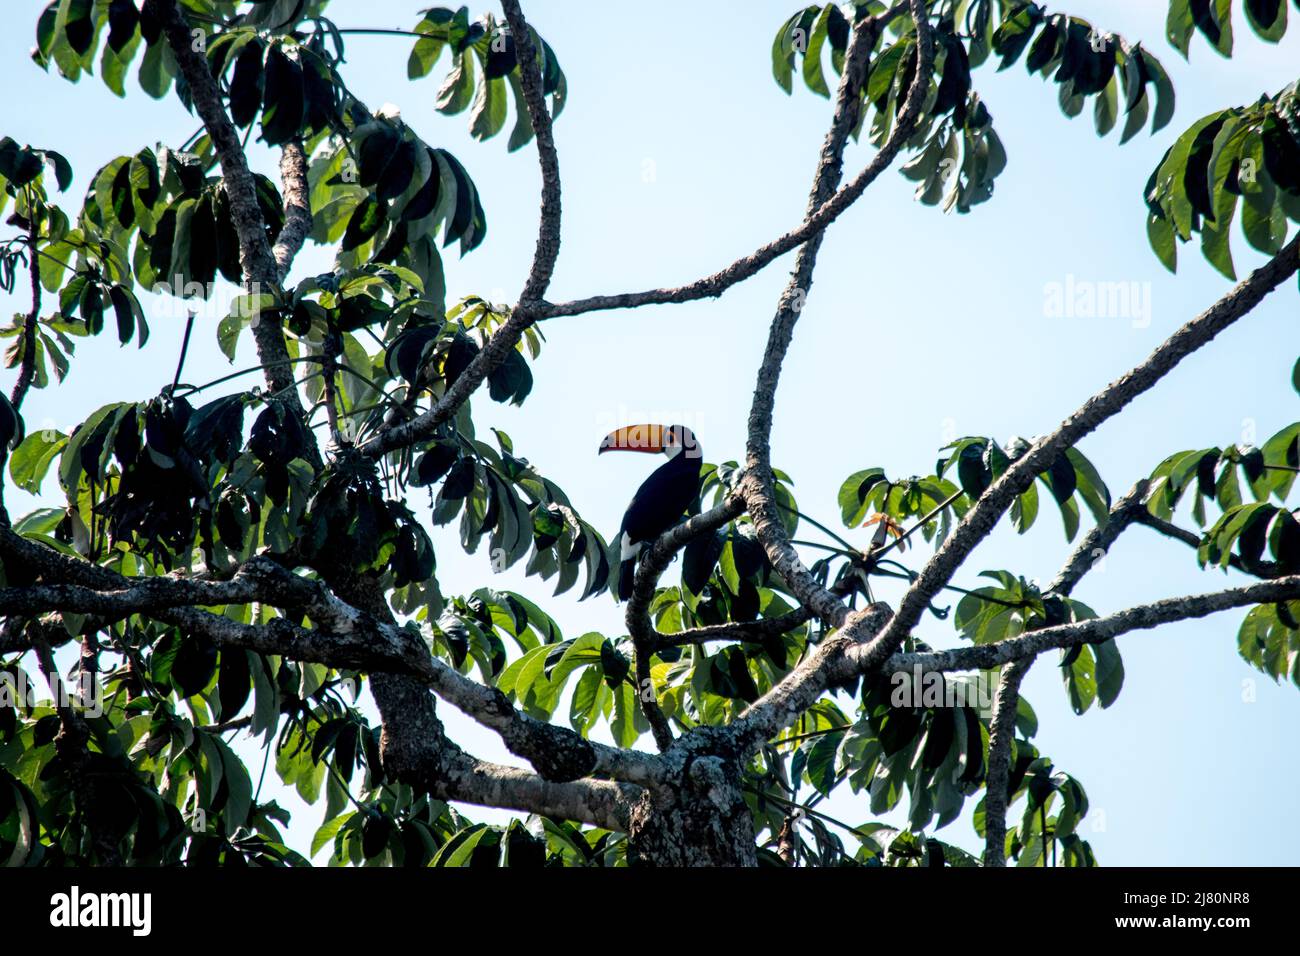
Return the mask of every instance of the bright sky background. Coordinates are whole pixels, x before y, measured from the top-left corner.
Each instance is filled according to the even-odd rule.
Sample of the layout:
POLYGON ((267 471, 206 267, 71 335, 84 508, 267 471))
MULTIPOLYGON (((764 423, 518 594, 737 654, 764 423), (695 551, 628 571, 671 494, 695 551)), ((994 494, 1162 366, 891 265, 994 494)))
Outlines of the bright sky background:
MULTIPOLYGON (((1277 48, 1260 42, 1237 15, 1238 55, 1226 62, 1197 37, 1189 65, 1163 41, 1164 2, 1075 1, 1053 5, 1149 46, 1171 72, 1179 102, 1172 126, 1124 145, 1094 136, 1089 111, 1073 122, 1058 112, 1055 86, 1016 68, 997 75, 990 64, 974 76, 1010 157, 993 200, 962 217, 913 203, 911 183, 890 171, 830 230, 780 389, 773 444, 774 463, 792 473, 802 509, 838 526, 835 492, 848 473, 876 465, 896 476, 927 473, 951 436, 1041 434, 1229 289, 1193 247, 1183 247, 1177 278, 1161 268, 1144 239, 1142 187, 1165 149, 1194 120, 1217 108, 1250 102, 1296 79, 1300 26, 1277 48), (1044 288, 1067 279, 1150 283, 1152 320, 1048 318, 1044 288)), ((831 108, 800 85, 788 98, 770 78, 770 41, 795 2, 590 4, 530 0, 525 12, 561 58, 571 97, 555 129, 564 183, 563 246, 550 299, 681 283, 713 271, 799 222, 831 108)), ((1300 854, 1294 731, 1300 712, 1298 689, 1274 684, 1239 658, 1234 643, 1243 611, 1122 638, 1126 688, 1110 710, 1073 715, 1052 654, 1038 663, 1024 686, 1041 719, 1037 745, 1085 785, 1093 808, 1082 829, 1102 864, 1292 864, 1300 854)), ((567 491, 583 515, 612 536, 627 500, 651 464, 639 456, 595 456, 598 439, 617 422, 653 420, 690 423, 711 462, 741 457, 752 383, 778 293, 790 267, 788 257, 718 300, 548 322, 533 394, 521 410, 476 399, 477 422, 508 430, 519 452, 567 491)), ((1117 496, 1172 451, 1267 437, 1297 418, 1294 281, 1081 446, 1117 496)), ((428 142, 451 149, 479 184, 488 218, 487 241, 464 260, 447 259, 449 303, 467 293, 514 301, 535 243, 539 179, 533 148, 508 155, 504 137, 479 145, 468 138, 466 116, 443 118, 432 106, 447 60, 422 82, 406 81, 407 38, 349 37, 346 77, 372 108, 391 101, 428 142)), ((155 103, 130 82, 125 102, 92 77, 74 86, 28 60, 41 1, 23 0, 6 5, 9 28, 0 35, 0 84, 10 91, 0 134, 67 154, 77 174, 63 205, 74 215, 93 173, 111 158, 158 142, 178 146, 198 125, 173 98, 155 103)), ((146 350, 120 349, 111 333, 80 345, 66 386, 30 394, 23 411, 29 427, 71 427, 108 400, 146 400, 171 381, 184 324, 174 302, 147 301, 153 335, 146 350)), ((1103 614, 1137 602, 1225 587, 1233 579, 1197 569, 1192 551, 1137 527, 1075 593, 1103 614)), ((439 535, 439 574, 447 594, 494 583, 539 600, 569 635, 624 632, 620 613, 607 595, 581 604, 513 571, 493 580, 485 553, 466 557, 447 534, 439 535)), ((1047 581, 1069 553, 1055 511, 1045 509, 1027 537, 1001 532, 978 551, 957 583, 975 587, 977 571, 999 567, 1047 581)), ((423 2, 335 0, 330 12, 341 26, 411 28, 423 2)), ((216 305, 200 318, 184 379, 203 382, 231 370, 215 346, 216 305)), ((464 745, 485 758, 504 759, 499 742, 442 705, 440 712, 464 745)), ((842 790, 822 808, 854 825, 870 819, 865 800, 842 790)), ((297 807, 290 840, 304 850, 320 819, 321 807, 297 807)), ((979 844, 966 815, 937 835, 974 851, 979 844)), ((330 253, 315 247, 298 258, 296 277, 327 270, 330 253)), ((926 620, 921 635, 940 647, 959 643, 950 623, 926 620)), ((1233 228, 1240 274, 1260 262, 1233 228)), ((871 153, 866 143, 849 148, 847 168, 861 168, 871 153)), ((258 147, 258 168, 274 175, 274 156, 258 147)), ((15 516, 35 502, 11 489, 15 516)), ((251 341, 243 342, 238 367, 251 364, 251 341)), ((255 777, 261 756, 243 747, 255 777)))

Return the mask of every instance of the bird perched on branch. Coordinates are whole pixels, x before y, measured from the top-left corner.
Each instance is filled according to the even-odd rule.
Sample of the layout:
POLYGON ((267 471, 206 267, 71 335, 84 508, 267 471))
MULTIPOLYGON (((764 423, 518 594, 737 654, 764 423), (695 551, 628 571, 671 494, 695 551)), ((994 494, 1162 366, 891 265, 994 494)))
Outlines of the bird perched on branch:
POLYGON ((681 425, 642 424, 619 428, 604 438, 599 449, 600 454, 609 451, 631 451, 667 455, 668 461, 655 470, 636 491, 625 513, 615 543, 618 548, 620 563, 616 594, 618 600, 627 600, 631 595, 636 562, 643 548, 676 523, 698 497, 702 451, 692 431, 681 425))

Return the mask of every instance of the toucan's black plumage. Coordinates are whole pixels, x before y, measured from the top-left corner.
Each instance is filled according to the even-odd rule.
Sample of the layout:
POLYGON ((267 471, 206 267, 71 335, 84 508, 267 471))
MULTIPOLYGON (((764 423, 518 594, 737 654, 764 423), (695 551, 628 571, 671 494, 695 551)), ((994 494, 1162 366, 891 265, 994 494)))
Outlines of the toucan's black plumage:
POLYGON ((642 548, 677 523, 699 495, 701 452, 692 432, 684 426, 639 425, 619 429, 605 438, 599 451, 620 450, 667 454, 670 459, 654 471, 636 491, 624 515, 616 542, 619 547, 620 566, 616 594, 619 600, 627 600, 631 594, 637 558, 642 548))

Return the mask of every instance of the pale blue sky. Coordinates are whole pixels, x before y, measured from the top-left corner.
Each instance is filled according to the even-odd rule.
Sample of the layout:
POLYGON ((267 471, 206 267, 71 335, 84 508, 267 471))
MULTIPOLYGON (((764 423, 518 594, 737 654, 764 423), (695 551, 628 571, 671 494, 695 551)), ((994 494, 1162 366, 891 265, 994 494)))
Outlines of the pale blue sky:
MULTIPOLYGON (((1164 3, 1079 0, 1056 6, 1146 44, 1166 64, 1178 92, 1178 111, 1169 129, 1119 147, 1117 134, 1097 140, 1087 115, 1071 122, 1059 114, 1055 87, 1016 68, 975 76, 1010 158, 992 201, 961 217, 913 203, 910 182, 890 171, 830 230, 780 389, 773 460, 793 475, 802 509, 838 525, 835 492, 849 472, 875 465, 897 475, 926 474, 951 435, 1041 434, 1229 288, 1192 247, 1183 247, 1178 277, 1164 271, 1146 245, 1141 192, 1151 170, 1176 134, 1212 109, 1251 101, 1296 79, 1300 28, 1277 48, 1261 43, 1239 22, 1237 57, 1226 62, 1195 39, 1189 67, 1163 40, 1164 3), (1070 275, 1082 280, 1150 282, 1152 320, 1048 318, 1044 288, 1070 275)), ((799 87, 787 98, 770 78, 770 41, 795 2, 602 4, 531 0, 528 17, 554 47, 567 74, 571 97, 555 131, 565 186, 563 247, 550 298, 559 299, 689 281, 751 250, 799 221, 829 112, 828 103, 799 87)), ((1237 657, 1238 612, 1123 638, 1126 685, 1114 707, 1073 715, 1052 657, 1038 662, 1025 686, 1042 722, 1036 743, 1088 790, 1093 812, 1082 828, 1103 864, 1289 864, 1300 854, 1294 730, 1300 711, 1300 690, 1275 685, 1237 657), (1242 702, 1245 681, 1254 681, 1256 700, 1242 702)), ((521 410, 476 400, 477 421, 508 430, 520 452, 565 489, 585 516, 610 534, 648 464, 638 456, 594 456, 599 437, 616 421, 657 419, 689 422, 711 462, 740 457, 753 378, 788 257, 717 301, 561 319, 548 324, 533 395, 521 410)), ((1295 284, 1291 284, 1083 445, 1116 496, 1172 451, 1268 436, 1296 418, 1300 404, 1288 381, 1297 353, 1295 284)), ((534 153, 470 141, 465 117, 442 117, 431 108, 445 64, 414 85, 405 81, 406 38, 349 37, 348 81, 372 107, 391 101, 425 138, 456 153, 479 185, 488 217, 487 241, 466 259, 447 262, 449 301, 467 293, 514 300, 532 256, 539 180, 534 153)), ((78 173, 66 207, 75 212, 91 174, 110 158, 157 142, 178 146, 197 125, 174 99, 155 103, 133 85, 119 101, 95 77, 75 86, 38 70, 27 58, 40 1, 21 0, 6 7, 13 27, 0 36, 0 81, 10 91, 0 134, 66 153, 78 173)), ((66 386, 31 394, 24 409, 29 428, 71 426, 104 401, 149 398, 171 380, 184 322, 155 299, 149 347, 119 349, 111 334, 81 346, 66 386)), ((1076 594, 1102 613, 1139 601, 1221 587, 1229 578, 1197 569, 1190 549, 1133 529, 1076 594)), ((438 570, 448 594, 493 582, 539 600, 571 637, 591 629, 622 634, 621 615, 607 596, 579 604, 513 572, 491 580, 486 555, 466 557, 442 534, 438 570)), ((990 567, 1049 579, 1068 553, 1057 516, 1045 512, 1027 537, 1001 532, 977 552, 959 583, 990 567)), ((335 0, 330 12, 342 26, 411 27, 423 2, 335 0)), ((215 345, 216 311, 200 318, 185 379, 199 382, 230 370, 215 345)), ((448 722, 482 757, 504 757, 496 740, 442 708, 448 722)), ((853 824, 868 820, 866 801, 843 791, 825 806, 853 824)), ((292 834, 301 847, 319 822, 320 807, 300 809, 292 834)), ((978 846, 967 815, 937 835, 969 848, 978 846)), ((941 647, 958 643, 950 624, 927 620, 922 636, 941 647)), ((300 256, 297 275, 323 271, 330 254, 315 248, 300 256)), ((1261 261, 1234 235, 1241 272, 1261 261)), ((865 144, 849 149, 850 169, 870 156, 865 144)), ((32 501, 11 490, 11 509, 21 513, 32 501)), ((259 148, 254 159, 272 174, 273 156, 259 148)))

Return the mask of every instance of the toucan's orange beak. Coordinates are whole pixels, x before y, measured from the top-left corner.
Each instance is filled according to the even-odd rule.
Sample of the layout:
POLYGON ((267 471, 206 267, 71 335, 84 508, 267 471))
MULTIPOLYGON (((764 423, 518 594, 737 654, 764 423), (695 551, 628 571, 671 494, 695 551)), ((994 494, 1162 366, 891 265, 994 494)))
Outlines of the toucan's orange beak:
POLYGON ((639 424, 620 428, 612 432, 602 440, 598 454, 608 451, 633 451, 653 453, 662 453, 665 449, 664 441, 667 436, 668 429, 659 424, 639 424))

